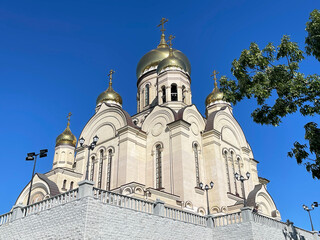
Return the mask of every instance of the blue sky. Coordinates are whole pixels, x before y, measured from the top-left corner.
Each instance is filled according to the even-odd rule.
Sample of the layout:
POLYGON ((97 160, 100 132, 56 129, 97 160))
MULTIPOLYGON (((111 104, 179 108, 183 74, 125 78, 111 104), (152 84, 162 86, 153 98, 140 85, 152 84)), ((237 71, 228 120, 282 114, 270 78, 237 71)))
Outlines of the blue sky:
MULTIPOLYGON (((305 24, 311 11, 320 7, 319 1, 278 0, 260 1, 247 0, 227 1, 93 1, 1 1, 0 6, 0 97, 0 134, 2 138, 0 161, 0 214, 9 211, 21 191, 30 179, 32 171, 32 162, 25 162, 26 152, 38 151, 43 148, 49 148, 48 158, 39 159, 36 171, 43 173, 51 169, 54 150, 55 138, 65 129, 67 112, 72 112, 71 128, 77 138, 85 124, 94 113, 96 97, 107 88, 107 73, 110 68, 116 70, 114 77, 114 89, 123 97, 123 108, 131 114, 136 113, 136 66, 141 57, 150 50, 156 47, 160 39, 160 31, 156 27, 162 17, 168 18, 167 33, 175 35, 174 47, 184 52, 190 60, 192 68, 192 86, 193 102, 203 114, 205 110, 204 101, 213 88, 213 81, 209 78, 214 68, 223 75, 232 76, 230 72, 231 63, 252 41, 263 47, 270 41, 278 45, 283 34, 289 34, 300 46, 304 46, 305 33, 305 24)), ((268 189, 282 215, 282 220, 290 219, 299 227, 311 229, 307 213, 302 208, 302 204, 310 205, 314 201, 320 201, 319 180, 314 180, 304 167, 296 164, 294 159, 287 158, 287 153, 295 140, 303 141, 304 132, 303 125, 309 121, 316 121, 319 125, 319 116, 312 118, 301 117, 299 113, 287 116, 279 127, 263 126, 254 123, 250 115, 255 108, 255 102, 246 100, 234 107, 234 115, 241 125, 252 148, 256 159, 260 162, 258 166, 259 175, 269 179, 268 189)), ((301 71, 307 74, 319 73, 320 63, 309 57, 301 65, 301 71)), ((320 207, 312 212, 315 228, 320 230, 320 207)))

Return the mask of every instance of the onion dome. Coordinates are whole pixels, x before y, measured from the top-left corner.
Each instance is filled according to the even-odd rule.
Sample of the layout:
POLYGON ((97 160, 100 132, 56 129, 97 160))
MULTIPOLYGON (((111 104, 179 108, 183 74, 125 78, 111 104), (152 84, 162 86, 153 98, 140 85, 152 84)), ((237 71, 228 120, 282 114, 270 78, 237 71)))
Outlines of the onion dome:
POLYGON ((176 55, 173 54, 173 50, 171 47, 169 50, 169 56, 160 62, 157 68, 157 74, 158 74, 163 70, 170 67, 174 67, 182 69, 185 72, 187 72, 186 66, 184 62, 180 59, 174 56, 176 55))
POLYGON ((122 99, 120 95, 116 92, 113 90, 112 85, 112 74, 116 71, 110 70, 110 73, 108 74, 109 78, 109 85, 108 89, 101 93, 98 97, 96 101, 96 105, 97 105, 103 102, 112 103, 119 104, 117 105, 122 105, 122 99))
POLYGON ((56 147, 62 145, 68 145, 74 147, 76 146, 77 139, 76 138, 72 133, 69 126, 70 126, 70 119, 71 113, 69 113, 68 116, 68 121, 66 129, 56 138, 56 147))
POLYGON ((206 106, 208 106, 210 105, 216 101, 223 100, 224 95, 223 92, 220 92, 219 88, 218 88, 216 76, 217 72, 215 71, 214 71, 212 76, 214 76, 214 88, 212 92, 208 95, 205 101, 206 106))
MULTIPOLYGON (((143 56, 140 60, 137 66, 136 71, 136 75, 139 80, 140 76, 149 71, 157 69, 158 64, 163 60, 166 58, 168 58, 170 50, 168 45, 165 40, 165 37, 163 25, 167 20, 163 19, 162 19, 160 24, 158 26, 162 25, 162 27, 161 31, 162 31, 160 43, 157 48, 150 51, 143 56)), ((190 76, 191 72, 191 65, 188 59, 181 51, 174 49, 172 49, 173 52, 175 57, 183 62, 185 66, 186 70, 186 71, 190 76)))

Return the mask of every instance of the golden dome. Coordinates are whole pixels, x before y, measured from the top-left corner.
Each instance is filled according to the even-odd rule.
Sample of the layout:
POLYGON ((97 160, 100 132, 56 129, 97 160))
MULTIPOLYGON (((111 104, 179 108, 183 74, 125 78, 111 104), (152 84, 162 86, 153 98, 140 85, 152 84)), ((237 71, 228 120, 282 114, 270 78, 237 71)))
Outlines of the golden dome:
MULTIPOLYGON (((161 61, 169 56, 169 49, 170 48, 167 47, 163 48, 159 48, 151 50, 142 57, 137 66, 136 73, 138 79, 141 76, 143 72, 151 68, 152 67, 156 67, 161 61)), ((186 70, 189 75, 191 74, 191 67, 190 63, 188 59, 181 51, 174 49, 173 50, 174 56, 179 59, 185 64, 186 70)))
POLYGON ((101 93, 98 97, 96 101, 96 105, 98 105, 98 104, 106 101, 107 102, 109 101, 119 103, 121 106, 122 104, 122 99, 120 95, 116 92, 113 90, 112 85, 112 75, 114 72, 112 69, 108 75, 110 78, 109 85, 108 89, 101 93))
MULTIPOLYGON (((137 66, 136 73, 137 79, 139 79, 142 74, 146 71, 151 68, 155 69, 157 66, 163 59, 168 58, 169 54, 169 49, 165 36, 164 31, 165 33, 164 24, 169 21, 167 20, 169 19, 162 18, 158 27, 162 26, 161 27, 160 31, 162 32, 160 42, 157 48, 150 51, 143 56, 140 60, 137 66)), ((181 51, 174 49, 173 48, 173 52, 176 58, 180 59, 184 64, 186 68, 187 73, 191 76, 191 67, 190 63, 188 59, 181 51)), ((172 35, 169 37, 170 47, 172 46, 171 41, 174 37, 172 35)))
POLYGON ((66 129, 56 138, 56 147, 60 145, 68 145, 74 147, 76 146, 77 139, 76 138, 72 133, 69 126, 70 126, 70 119, 71 113, 69 113, 68 117, 68 121, 66 129))
POLYGON ((205 101, 206 106, 208 106, 212 103, 216 101, 223 100, 224 95, 223 92, 220 92, 219 88, 218 88, 216 76, 217 72, 215 70, 213 73, 215 82, 214 84, 215 86, 213 90, 207 97, 205 101))
POLYGON ((157 69, 157 74, 158 74, 164 69, 170 67, 176 67, 182 69, 184 71, 186 71, 186 66, 182 60, 174 56, 173 52, 171 47, 169 51, 169 56, 161 61, 158 66, 157 69))

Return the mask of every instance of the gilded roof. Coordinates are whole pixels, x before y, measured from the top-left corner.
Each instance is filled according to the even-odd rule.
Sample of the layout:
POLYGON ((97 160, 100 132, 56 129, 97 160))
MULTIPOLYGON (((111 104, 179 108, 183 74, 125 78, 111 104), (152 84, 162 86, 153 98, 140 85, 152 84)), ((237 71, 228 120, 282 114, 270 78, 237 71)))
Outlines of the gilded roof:
MULTIPOLYGON (((167 47, 163 47, 165 48, 160 48, 154 49, 145 54, 140 60, 137 66, 136 73, 137 78, 139 79, 139 78, 142 74, 144 72, 152 67, 157 67, 158 65, 161 61, 169 56, 169 48, 167 47)), ((175 57, 179 59, 185 64, 186 70, 189 75, 191 74, 191 65, 188 59, 181 51, 174 49, 173 48, 173 53, 175 57)))
POLYGON ((173 53, 172 48, 169 50, 171 50, 168 57, 162 60, 159 64, 157 68, 157 74, 158 74, 164 69, 170 67, 176 67, 182 69, 183 71, 187 71, 185 63, 180 59, 176 57, 175 56, 173 53))

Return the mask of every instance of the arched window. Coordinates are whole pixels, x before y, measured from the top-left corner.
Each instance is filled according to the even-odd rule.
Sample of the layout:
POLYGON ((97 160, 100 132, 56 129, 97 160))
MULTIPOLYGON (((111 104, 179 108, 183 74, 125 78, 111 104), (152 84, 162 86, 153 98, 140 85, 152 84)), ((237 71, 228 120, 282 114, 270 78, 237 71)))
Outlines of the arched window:
POLYGON ((112 160, 112 156, 113 154, 111 148, 108 152, 108 162, 107 171, 107 175, 106 190, 108 190, 109 192, 111 185, 111 174, 112 160))
POLYGON ((138 91, 137 96, 137 110, 139 113, 140 109, 140 95, 138 91))
POLYGON ((73 189, 74 182, 72 180, 70 183, 70 190, 74 190, 73 189))
POLYGON ((227 157, 228 153, 227 150, 224 150, 223 152, 223 156, 225 160, 226 169, 227 179, 228 188, 228 192, 231 193, 231 189, 230 178, 229 168, 228 159, 228 155, 227 157))
POLYGON ((185 95, 186 89, 184 85, 182 87, 182 102, 185 103, 185 99, 186 99, 185 95))
POLYGON ((99 169, 98 182, 98 188, 102 189, 101 188, 102 182, 102 177, 103 161, 103 150, 101 150, 100 153, 99 169))
POLYGON ((164 104, 166 101, 166 90, 165 86, 162 86, 161 91, 162 89, 162 98, 164 104))
POLYGON ((176 84, 172 84, 171 87, 171 101, 177 101, 178 99, 177 89, 177 85, 176 84))
POLYGON ((149 105, 149 85, 148 83, 145 87, 145 106, 149 105))
POLYGON ((161 145, 159 144, 157 145, 156 146, 156 189, 161 189, 162 187, 162 164, 161 149, 161 145))
POLYGON ((240 194, 238 192, 237 181, 235 177, 236 170, 235 168, 234 153, 233 151, 230 151, 231 155, 232 169, 234 183, 235 189, 235 194, 238 195, 240 194))
POLYGON ((61 161, 65 161, 66 159, 66 153, 63 151, 61 154, 61 161))
POLYGON ((199 167, 198 152, 198 145, 195 143, 193 146, 194 155, 195 161, 196 181, 196 186, 199 187, 200 185, 199 167))
POLYGON ((64 180, 63 183, 62 190, 66 190, 66 186, 67 180, 64 180))
POLYGON ((94 163, 95 157, 92 157, 91 160, 91 169, 90 180, 93 181, 94 177, 94 163))

